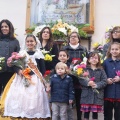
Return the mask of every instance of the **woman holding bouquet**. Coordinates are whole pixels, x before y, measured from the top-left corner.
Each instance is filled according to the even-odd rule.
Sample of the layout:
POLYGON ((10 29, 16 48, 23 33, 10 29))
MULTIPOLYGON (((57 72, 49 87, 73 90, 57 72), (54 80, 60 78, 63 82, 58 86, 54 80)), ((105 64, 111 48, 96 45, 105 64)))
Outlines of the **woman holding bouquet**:
POLYGON ((41 49, 43 50, 44 48, 45 51, 49 51, 50 56, 51 55, 55 55, 52 59, 52 61, 49 61, 45 60, 46 71, 47 70, 49 70, 54 69, 56 64, 57 64, 58 60, 57 61, 58 53, 58 47, 57 46, 53 41, 51 29, 49 27, 45 27, 41 30, 40 34, 39 39, 41 43, 42 47, 41 49))
POLYGON ((2 93, 4 89, 4 88, 6 85, 8 81, 14 73, 14 71, 12 67, 11 68, 7 67, 7 63, 6 62, 9 57, 10 57, 12 52, 19 52, 20 48, 18 40, 15 38, 14 33, 14 28, 12 24, 9 20, 5 19, 3 19, 0 23, 0 57, 5 57, 5 63, 2 69, 1 71, 0 69, 0 97, 2 93))
MULTIPOLYGON (((47 120, 51 116, 49 107, 49 103, 47 94, 45 90, 44 82, 42 78, 42 73, 43 75, 45 71, 44 56, 40 50, 36 48, 38 48, 39 40, 37 41, 35 36, 31 35, 27 35, 26 39, 25 40, 25 49, 21 51, 20 51, 18 55, 16 55, 16 59, 17 59, 14 64, 14 61, 10 59, 14 57, 14 56, 8 59, 8 65, 11 66, 13 65, 17 67, 16 71, 17 73, 11 78, 10 82, 13 81, 7 86, 10 87, 6 95, 4 103, 4 112, 3 116, 5 117, 5 120, 7 120, 7 117, 12 120, 13 119, 17 120, 17 118, 24 120, 24 119, 27 120, 31 119, 34 120, 47 120), (22 58, 23 61, 21 64, 15 64, 18 63, 21 58, 22 58), (22 63, 26 63, 24 64, 22 64, 22 63), (21 67, 20 65, 21 65, 23 66, 21 67)), ((3 94, 2 98, 5 96, 4 93, 3 94)))

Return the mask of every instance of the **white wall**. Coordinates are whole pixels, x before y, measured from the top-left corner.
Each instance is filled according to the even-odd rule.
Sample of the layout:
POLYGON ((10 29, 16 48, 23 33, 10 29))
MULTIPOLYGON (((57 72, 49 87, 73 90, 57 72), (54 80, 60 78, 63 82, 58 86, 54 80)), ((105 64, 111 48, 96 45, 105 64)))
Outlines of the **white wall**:
MULTIPOLYGON (((105 31, 107 27, 111 27, 113 25, 120 25, 120 0, 95 0, 95 8, 94 19, 95 31, 92 37, 92 42, 96 42, 97 41, 102 43, 104 36, 105 31)), ((0 20, 5 19, 9 19, 13 24, 16 29, 16 33, 19 35, 17 37, 21 44, 24 39, 25 28, 26 16, 26 6, 27 0, 0 0, 0 20)), ((86 44, 87 46, 86 42, 83 41, 84 46, 86 44)))
POLYGON ((3 19, 7 19, 11 21, 14 27, 15 29, 16 27, 15 33, 18 34, 17 39, 18 39, 21 45, 24 38, 25 29, 26 19, 26 8, 27 0, 0 0, 0 21, 3 19))
MULTIPOLYGON (((95 31, 92 38, 92 42, 99 41, 97 42, 101 41, 101 44, 104 37, 104 34, 107 27, 110 27, 114 25, 119 25, 120 27, 120 0, 95 0, 95 11, 94 15, 95 13, 94 17, 95 17, 94 19, 95 31)), ((104 39, 103 43, 105 41, 104 39)))

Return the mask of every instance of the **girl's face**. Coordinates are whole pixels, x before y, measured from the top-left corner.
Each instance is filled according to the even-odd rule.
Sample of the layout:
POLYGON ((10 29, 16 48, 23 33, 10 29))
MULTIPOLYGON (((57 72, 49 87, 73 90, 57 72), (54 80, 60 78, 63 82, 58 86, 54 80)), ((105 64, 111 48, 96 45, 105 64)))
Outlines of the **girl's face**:
POLYGON ((110 52, 113 58, 114 57, 118 57, 120 54, 120 46, 116 44, 113 44, 111 47, 110 52))
POLYGON ((114 30, 112 34, 113 38, 116 39, 120 39, 120 29, 118 28, 119 29, 114 30))
POLYGON ((28 50, 34 50, 37 43, 36 42, 33 37, 27 37, 26 40, 26 45, 28 50))
POLYGON ((64 63, 66 63, 69 58, 65 52, 64 51, 60 51, 62 52, 59 52, 58 60, 64 63))
POLYGON ((70 44, 75 45, 76 45, 80 42, 79 41, 78 37, 76 33, 72 33, 74 34, 71 34, 70 39, 70 44))
POLYGON ((1 30, 4 35, 10 34, 9 33, 9 27, 4 21, 1 25, 1 30))
POLYGON ((49 29, 44 29, 43 34, 42 32, 42 36, 43 40, 48 40, 50 37, 50 33, 49 29))
POLYGON ((65 74, 66 72, 65 68, 63 67, 65 66, 60 66, 56 68, 56 73, 61 76, 65 74))
POLYGON ((90 57, 88 61, 89 61, 90 64, 96 66, 99 61, 98 55, 96 53, 94 56, 90 57))

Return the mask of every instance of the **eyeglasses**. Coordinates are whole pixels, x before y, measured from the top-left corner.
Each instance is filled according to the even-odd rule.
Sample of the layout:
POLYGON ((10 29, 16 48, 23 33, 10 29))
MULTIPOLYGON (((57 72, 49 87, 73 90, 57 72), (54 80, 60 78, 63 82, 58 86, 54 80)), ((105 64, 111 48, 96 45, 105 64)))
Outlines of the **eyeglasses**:
POLYGON ((43 31, 43 33, 51 34, 50 33, 49 31, 43 31))
POLYGON ((70 38, 78 38, 78 36, 70 36, 70 38))
POLYGON ((116 30, 111 33, 120 33, 120 31, 118 30, 116 30))

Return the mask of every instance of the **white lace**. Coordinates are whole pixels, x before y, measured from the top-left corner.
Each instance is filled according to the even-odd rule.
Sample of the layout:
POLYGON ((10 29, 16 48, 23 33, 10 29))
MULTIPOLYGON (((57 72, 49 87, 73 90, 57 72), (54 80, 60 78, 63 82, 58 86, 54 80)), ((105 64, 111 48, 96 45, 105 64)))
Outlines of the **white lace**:
POLYGON ((5 102, 5 108, 4 115, 7 116, 18 117, 35 118, 45 118, 50 117, 50 113, 48 97, 44 87, 42 83, 40 81, 36 75, 32 75, 32 83, 33 81, 35 85, 32 85, 32 84, 28 87, 26 87, 23 85, 22 78, 16 74, 16 77, 15 77, 13 82, 7 95, 5 102))
MULTIPOLYGON (((10 89, 6 97, 5 104, 5 108, 4 115, 7 116, 17 117, 36 118, 46 118, 51 116, 50 113, 48 97, 43 84, 42 84, 40 80, 35 74, 30 77, 32 77, 31 79, 34 84, 35 85, 31 84, 29 87, 25 87, 23 83, 23 78, 20 76, 16 74, 15 78, 14 78, 13 82, 10 87, 10 89)), ((35 59, 38 53, 37 52, 33 55, 27 56, 27 58, 31 58, 35 64, 37 64, 36 63, 35 59)), ((37 57, 41 57, 41 55, 37 57)))

